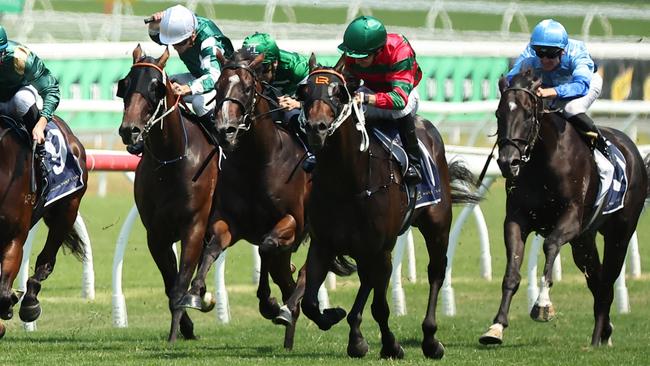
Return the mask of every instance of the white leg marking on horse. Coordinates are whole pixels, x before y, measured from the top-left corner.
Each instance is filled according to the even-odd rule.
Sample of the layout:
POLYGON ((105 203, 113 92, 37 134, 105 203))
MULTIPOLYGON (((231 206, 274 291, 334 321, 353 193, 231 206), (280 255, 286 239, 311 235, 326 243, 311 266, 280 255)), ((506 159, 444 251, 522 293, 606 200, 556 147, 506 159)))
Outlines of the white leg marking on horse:
POLYGON ((548 280, 547 282, 543 276, 540 280, 540 290, 536 303, 538 306, 543 307, 548 306, 552 304, 550 298, 550 288, 548 284, 548 280))

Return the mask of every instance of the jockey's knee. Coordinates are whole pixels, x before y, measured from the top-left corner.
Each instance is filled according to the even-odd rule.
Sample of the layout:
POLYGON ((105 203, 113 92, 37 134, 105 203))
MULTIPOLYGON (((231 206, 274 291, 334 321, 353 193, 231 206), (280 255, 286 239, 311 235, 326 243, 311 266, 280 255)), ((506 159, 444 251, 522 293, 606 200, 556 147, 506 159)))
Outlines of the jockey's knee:
POLYGON ((577 103, 569 103, 565 105, 564 110, 564 115, 567 119, 578 114, 587 112, 585 107, 577 103))
POLYGON ((16 93, 13 98, 13 113, 15 117, 22 118, 29 111, 32 106, 37 106, 37 101, 36 97, 33 92, 27 89, 23 88, 16 93))

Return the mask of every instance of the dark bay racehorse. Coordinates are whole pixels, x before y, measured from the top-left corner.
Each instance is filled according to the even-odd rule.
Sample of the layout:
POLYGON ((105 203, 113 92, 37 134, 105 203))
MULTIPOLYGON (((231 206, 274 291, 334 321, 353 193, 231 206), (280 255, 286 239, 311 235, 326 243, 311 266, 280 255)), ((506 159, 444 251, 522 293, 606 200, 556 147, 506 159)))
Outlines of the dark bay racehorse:
POLYGON ((217 104, 214 117, 220 146, 224 149, 224 158, 221 162, 212 225, 216 238, 206 246, 204 260, 189 293, 200 294, 205 288, 205 276, 210 264, 227 248, 242 239, 259 246, 262 262, 258 292, 260 312, 264 317, 286 325, 284 347, 292 348, 295 329, 295 320, 299 313, 298 303, 304 289, 304 280, 291 301, 296 285, 292 275, 291 255, 306 236, 304 208, 310 188, 309 176, 299 167, 305 151, 289 133, 275 124, 270 115, 271 103, 277 108, 276 102, 262 94, 262 84, 256 74, 264 56, 254 59, 244 50, 239 50, 228 60, 222 59, 223 69, 216 86, 217 94, 217 104), (280 288, 285 305, 281 310, 275 298, 270 298, 268 273, 280 288))
MULTIPOLYGON (((362 357, 368 352, 368 345, 360 330, 363 310, 370 294, 374 290, 371 312, 380 327, 382 348, 380 353, 383 358, 403 358, 403 350, 388 325, 389 311, 386 294, 392 268, 391 255, 407 209, 407 194, 402 183, 400 168, 396 161, 374 136, 369 139, 369 147, 363 150, 365 127, 358 128, 353 114, 341 120, 341 111, 351 106, 350 91, 342 74, 343 65, 342 58, 334 68, 319 68, 313 54, 309 62, 311 71, 306 84, 298 94, 304 104, 304 124, 310 145, 317 157, 317 162, 308 212, 311 239, 306 266, 307 270, 306 290, 302 303, 302 311, 324 331, 345 317, 345 310, 338 308, 319 310, 317 293, 327 273, 329 264, 336 255, 350 255, 356 262, 361 285, 347 319, 350 328, 347 352, 350 357, 362 357)), ((476 202, 477 196, 450 185, 450 181, 471 182, 471 173, 458 164, 447 165, 443 141, 434 126, 428 121, 418 118, 418 137, 426 147, 439 172, 442 197, 439 203, 416 209, 411 223, 418 228, 425 239, 430 262, 428 266, 429 296, 426 313, 422 326, 423 334, 422 349, 426 357, 441 358, 444 354, 444 346, 435 336, 438 327, 435 315, 439 291, 443 283, 447 261, 446 253, 451 222, 453 202, 476 202)))
MULTIPOLYGON (((211 153, 214 147, 209 143, 200 127, 182 114, 178 105, 179 99, 171 91, 171 85, 163 69, 170 54, 167 49, 158 60, 144 55, 139 45, 133 50, 133 64, 128 75, 118 83, 118 93, 124 100, 124 113, 119 132, 125 145, 132 145, 144 140, 144 153, 136 171, 134 191, 136 205, 147 233, 147 246, 162 275, 172 317, 168 341, 172 342, 176 340, 179 330, 186 339, 195 339, 193 324, 185 309, 184 297, 197 266, 204 244, 214 192, 217 182, 217 160, 211 153), (180 239, 181 244, 179 265, 171 246, 180 239), (191 179, 208 159, 205 169, 194 183, 191 179)), ((207 311, 212 308, 212 304, 204 304, 202 310, 207 311)))
MULTIPOLYGON (((37 191, 32 193, 32 167, 33 157, 32 150, 28 145, 27 140, 31 139, 31 133, 27 133, 29 138, 20 137, 17 131, 6 116, 0 116, 0 194, 0 247, 1 263, 0 286, 0 318, 8 320, 13 317, 13 306, 18 302, 18 297, 11 288, 21 265, 24 243, 31 227, 42 218, 49 229, 45 245, 37 258, 34 273, 27 281, 27 288, 21 303, 19 314, 22 321, 30 322, 40 317, 41 309, 37 296, 41 288, 41 284, 53 271, 56 261, 56 254, 63 243, 79 260, 85 257, 84 246, 73 226, 77 215, 80 203, 86 189, 88 176, 86 168, 86 157, 84 148, 62 119, 56 116, 52 120, 59 128, 73 154, 79 159, 84 187, 50 204, 42 210, 36 208, 42 186, 42 179, 36 177, 37 191)), ((5 333, 5 325, 0 323, 0 339, 5 333)))
POLYGON ((524 245, 529 234, 534 231, 545 237, 543 248, 546 257, 540 295, 531 313, 534 320, 549 321, 555 312, 547 292, 553 283, 551 268, 561 246, 570 242, 575 265, 583 272, 594 299, 593 309, 595 322, 591 342, 592 346, 611 343, 612 327, 609 314, 614 295, 613 286, 621 271, 625 258, 629 241, 636 228, 637 222, 650 189, 647 169, 635 145, 623 132, 610 128, 600 128, 610 142, 618 147, 625 158, 628 190, 623 201, 625 207, 604 216, 594 204, 599 190, 599 175, 592 154, 577 132, 565 119, 554 113, 544 113, 542 100, 535 95, 542 82, 528 71, 515 76, 508 87, 505 79, 500 80, 501 98, 496 114, 498 123, 499 166, 506 181, 507 200, 504 226, 507 266, 502 285, 502 300, 493 324, 479 340, 482 344, 498 344, 502 342, 503 329, 509 325, 507 316, 512 298, 519 286, 521 278, 519 272, 524 256, 524 245), (595 241, 597 232, 604 236, 604 253, 601 264, 595 241))

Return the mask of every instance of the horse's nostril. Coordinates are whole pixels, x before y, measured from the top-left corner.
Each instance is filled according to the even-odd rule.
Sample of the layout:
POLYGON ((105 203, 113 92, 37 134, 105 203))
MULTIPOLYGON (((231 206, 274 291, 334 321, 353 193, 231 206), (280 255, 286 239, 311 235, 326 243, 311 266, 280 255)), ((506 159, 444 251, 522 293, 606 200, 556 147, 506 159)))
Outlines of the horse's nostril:
POLYGON ((237 130, 237 128, 232 126, 228 126, 230 127, 227 127, 225 131, 227 135, 228 134, 234 134, 237 130))
POLYGON ((327 125, 324 123, 319 123, 318 125, 318 129, 319 131, 323 131, 327 130, 327 125))

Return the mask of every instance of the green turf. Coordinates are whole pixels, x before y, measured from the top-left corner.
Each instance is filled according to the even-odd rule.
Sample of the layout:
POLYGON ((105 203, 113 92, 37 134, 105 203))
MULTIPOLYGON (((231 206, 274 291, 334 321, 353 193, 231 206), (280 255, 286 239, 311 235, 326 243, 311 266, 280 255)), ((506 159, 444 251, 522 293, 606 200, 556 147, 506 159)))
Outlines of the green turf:
MULTIPOLYGON (((365 360, 350 360, 345 355, 348 327, 344 321, 325 333, 303 317, 299 320, 294 351, 286 353, 281 346, 282 328, 273 325, 258 314, 254 287, 251 283, 252 269, 251 246, 243 242, 229 250, 225 276, 231 304, 232 323, 222 326, 215 321, 215 313, 191 312, 200 341, 179 341, 172 346, 166 343, 169 315, 160 277, 144 243, 144 233, 140 223, 134 226, 124 263, 123 287, 126 298, 129 328, 115 329, 111 324, 111 270, 115 240, 132 203, 130 183, 116 173, 111 173, 109 197, 96 197, 96 175, 91 175, 90 189, 82 204, 82 213, 92 238, 96 285, 96 299, 91 301, 80 299, 81 265, 69 255, 60 254, 55 271, 43 285, 41 296, 43 313, 37 324, 37 332, 24 332, 18 318, 7 322, 7 334, 0 342, 0 364, 149 365, 243 365, 260 364, 283 365, 341 365, 360 364, 387 365, 393 362, 379 360, 379 332, 367 305, 362 329, 371 346, 365 360)), ((482 347, 477 340, 490 324, 499 302, 504 260, 501 226, 504 214, 504 188, 499 182, 491 190, 482 206, 490 232, 493 275, 492 282, 481 279, 478 272, 479 252, 477 237, 473 223, 464 229, 456 254, 453 270, 453 283, 456 295, 457 317, 439 316, 439 338, 445 343, 447 354, 439 364, 468 365, 536 364, 555 365, 647 365, 647 347, 650 342, 650 262, 648 251, 650 215, 644 215, 638 228, 644 273, 641 279, 628 279, 631 313, 623 316, 612 310, 614 348, 592 349, 588 347, 592 328, 592 299, 580 274, 573 264, 568 246, 562 250, 563 280, 555 284, 551 295, 558 311, 557 319, 547 324, 536 323, 529 319, 526 308, 526 275, 511 307, 511 327, 506 330, 504 346, 498 347, 482 347)), ((424 314, 427 291, 425 275, 426 256, 420 235, 416 231, 417 282, 413 284, 404 279, 408 314, 402 317, 391 317, 390 323, 407 356, 400 364, 431 364, 420 352, 421 333, 420 326, 424 314)), ((338 280, 338 288, 330 293, 330 303, 349 309, 358 284, 356 276, 338 280)), ((301 248, 293 262, 302 263, 307 248, 301 248)), ((42 239, 46 231, 41 227, 38 237, 42 239)), ((214 287, 211 273, 209 286, 214 287)), ((32 253, 32 269, 36 253, 32 253)))

